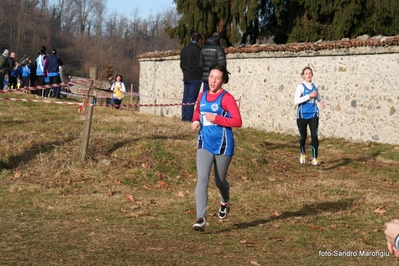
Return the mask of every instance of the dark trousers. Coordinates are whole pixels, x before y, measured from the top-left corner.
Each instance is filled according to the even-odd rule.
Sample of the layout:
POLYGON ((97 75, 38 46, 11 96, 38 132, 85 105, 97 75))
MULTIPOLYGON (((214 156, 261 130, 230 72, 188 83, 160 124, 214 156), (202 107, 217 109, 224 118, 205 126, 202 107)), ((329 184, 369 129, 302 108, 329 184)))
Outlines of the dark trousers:
POLYGON ((111 99, 113 100, 113 104, 115 105, 115 109, 119 109, 122 102, 123 98, 121 99, 115 98, 111 99))
POLYGON ((318 132, 319 118, 315 117, 311 119, 300 119, 302 118, 297 119, 297 124, 300 135, 300 139, 299 140, 301 153, 305 153, 305 148, 307 136, 307 127, 309 124, 309 127, 311 135, 311 145, 313 158, 317 158, 318 152, 319 141, 318 138, 318 132))
POLYGON ((5 89, 4 88, 4 74, 0 73, 0 82, 1 90, 5 89))
POLYGON ((197 100, 201 85, 201 81, 199 80, 187 80, 189 81, 184 81, 184 88, 183 97, 182 104, 183 102, 182 109, 182 121, 186 121, 191 122, 192 120, 193 115, 194 111, 194 104, 197 100), (187 104, 190 103, 190 105, 184 105, 187 104))
MULTIPOLYGON (((36 85, 36 80, 35 76, 31 75, 30 80, 30 85, 32 86, 36 86, 37 84, 36 85)), ((37 91, 35 90, 31 90, 31 94, 37 94, 37 91)))
POLYGON ((30 83, 30 77, 28 76, 26 77, 22 77, 22 81, 23 87, 29 87, 30 86, 29 81, 30 83))
MULTIPOLYGON (((36 85, 40 86, 45 85, 45 81, 44 78, 46 78, 42 75, 43 76, 37 76, 38 84, 36 85)), ((44 89, 39 89, 36 94, 40 97, 43 97, 44 89)))
MULTIPOLYGON (((58 98, 59 100, 60 96, 61 88, 60 86, 56 87, 52 87, 52 89, 48 88, 46 88, 46 96, 50 97, 49 96, 51 89, 53 92, 52 98, 53 97, 58 98)), ((50 82, 48 83, 51 84, 57 84, 61 82, 60 77, 58 76, 51 76, 53 77, 49 77, 50 82)))

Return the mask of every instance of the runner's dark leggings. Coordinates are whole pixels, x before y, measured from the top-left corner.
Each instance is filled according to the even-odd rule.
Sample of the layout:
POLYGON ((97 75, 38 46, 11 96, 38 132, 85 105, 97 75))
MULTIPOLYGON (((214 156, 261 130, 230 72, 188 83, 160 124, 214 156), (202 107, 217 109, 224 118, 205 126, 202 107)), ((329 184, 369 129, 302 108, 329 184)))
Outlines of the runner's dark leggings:
POLYGON ((309 125, 311 136, 311 145, 313 158, 317 158, 318 152, 319 141, 318 138, 318 130, 319 118, 315 117, 311 119, 300 119, 302 118, 297 119, 297 124, 300 135, 300 139, 299 140, 301 153, 305 153, 305 147, 307 136, 307 125, 309 125))

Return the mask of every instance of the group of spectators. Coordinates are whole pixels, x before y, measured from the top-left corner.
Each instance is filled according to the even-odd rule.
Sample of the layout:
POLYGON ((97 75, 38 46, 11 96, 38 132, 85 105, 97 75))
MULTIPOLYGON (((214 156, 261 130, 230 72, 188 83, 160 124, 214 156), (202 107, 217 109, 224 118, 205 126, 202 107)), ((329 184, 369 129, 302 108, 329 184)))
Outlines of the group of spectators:
MULTIPOLYGON (((183 74, 184 90, 182 104, 182 121, 191 122, 194 111, 194 105, 191 105, 196 102, 202 83, 203 85, 203 91, 209 90, 208 78, 209 74, 209 70, 212 65, 217 64, 226 67, 227 63, 224 49, 221 45, 222 35, 217 32, 213 33, 207 40, 205 46, 201 48, 199 44, 201 41, 201 36, 197 31, 191 34, 191 42, 181 51, 180 64, 183 74)), ((229 82, 227 79, 225 83, 229 82)))
MULTIPOLYGON (((62 69, 63 62, 57 55, 57 50, 53 48, 49 54, 45 46, 41 46, 38 51, 34 60, 28 55, 25 54, 20 60, 16 60, 16 52, 10 52, 6 48, 0 58, 0 83, 1 89, 21 89, 27 87, 61 83, 62 69)), ((36 94, 37 97, 49 97, 60 98, 61 94, 61 87, 54 87, 50 88, 35 90, 31 90, 31 94, 36 94)))

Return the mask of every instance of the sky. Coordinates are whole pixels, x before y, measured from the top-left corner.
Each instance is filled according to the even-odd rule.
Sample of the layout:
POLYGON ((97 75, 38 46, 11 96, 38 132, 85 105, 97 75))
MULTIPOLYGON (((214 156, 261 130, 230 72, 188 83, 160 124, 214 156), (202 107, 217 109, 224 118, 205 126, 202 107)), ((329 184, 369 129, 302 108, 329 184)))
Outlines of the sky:
POLYGON ((108 11, 116 11, 124 14, 128 17, 137 7, 138 11, 138 16, 144 19, 149 18, 150 14, 155 15, 171 8, 175 9, 175 5, 172 0, 106 0, 107 7, 108 11))

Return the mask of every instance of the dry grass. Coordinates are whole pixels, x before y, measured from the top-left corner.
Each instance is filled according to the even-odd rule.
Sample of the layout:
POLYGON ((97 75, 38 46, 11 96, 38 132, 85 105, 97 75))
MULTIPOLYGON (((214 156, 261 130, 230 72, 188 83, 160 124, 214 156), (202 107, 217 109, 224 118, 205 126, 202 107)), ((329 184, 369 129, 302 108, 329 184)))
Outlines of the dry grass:
MULTIPOLYGON (((206 233, 193 232, 191 227, 195 220, 194 192, 196 179, 195 152, 195 133, 177 118, 167 118, 144 115, 130 109, 95 108, 88 152, 88 162, 79 162, 83 118, 75 106, 7 101, 0 101, 1 140, 0 145, 0 265, 293 265, 397 265, 397 260, 392 257, 361 256, 360 251, 373 252, 387 251, 382 230, 384 222, 397 215, 399 154, 398 147, 373 143, 355 143, 334 139, 322 139, 320 147, 321 166, 299 165, 297 137, 263 132, 250 129, 235 129, 237 148, 228 176, 231 185, 232 211, 224 222, 217 219, 219 195, 211 179, 209 191, 209 214, 206 233), (357 256, 343 256, 343 252, 357 252, 357 256), (332 256, 319 256, 330 251, 332 256)), ((30 94, 16 94, 5 97, 32 98, 30 94)))

